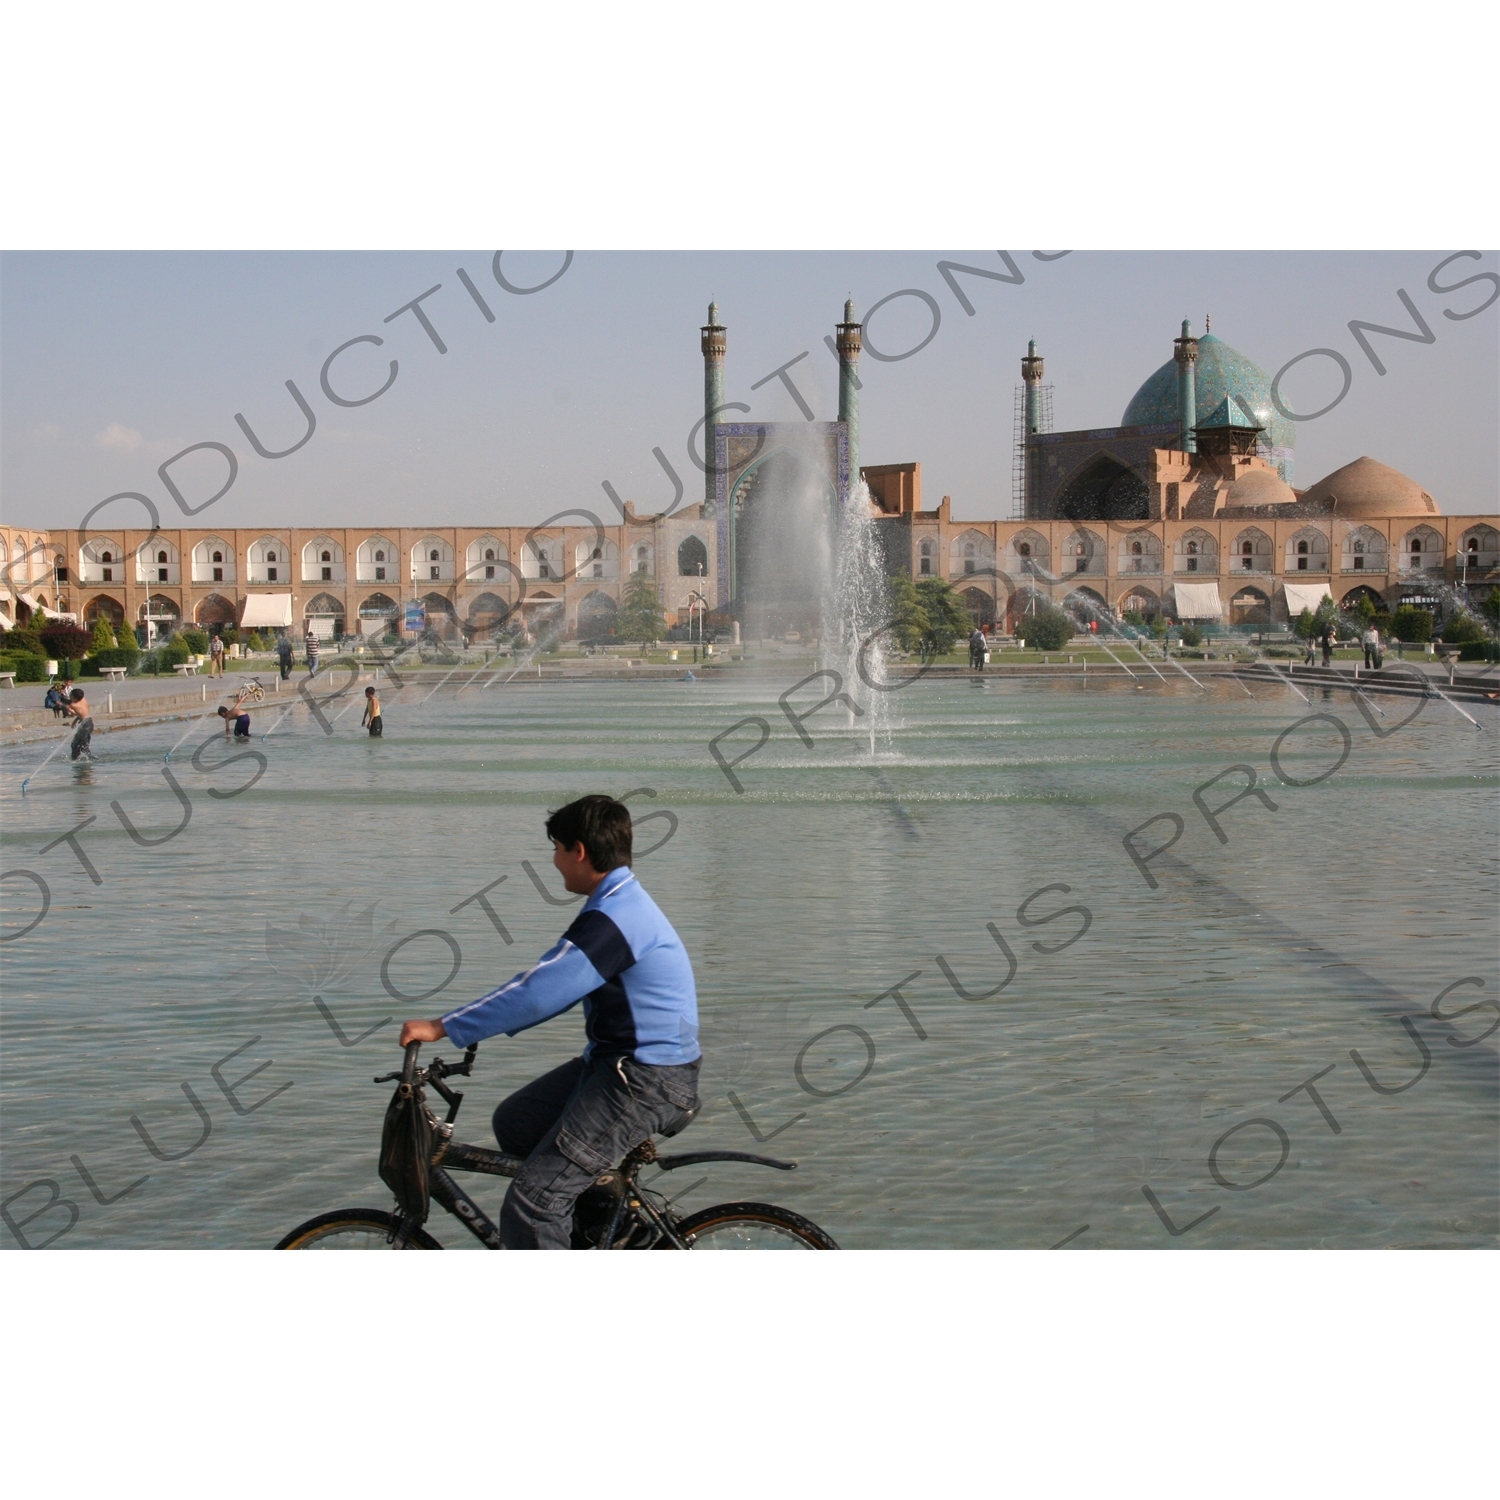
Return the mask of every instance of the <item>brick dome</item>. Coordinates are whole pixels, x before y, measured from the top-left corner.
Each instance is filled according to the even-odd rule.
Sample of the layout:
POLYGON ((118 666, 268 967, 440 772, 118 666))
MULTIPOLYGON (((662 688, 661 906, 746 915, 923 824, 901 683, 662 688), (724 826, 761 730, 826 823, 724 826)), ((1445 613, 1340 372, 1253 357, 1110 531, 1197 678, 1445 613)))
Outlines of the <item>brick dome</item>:
POLYGON ((1435 500, 1414 481, 1398 471, 1367 456, 1362 456, 1325 477, 1301 496, 1304 503, 1328 504, 1336 516, 1361 519, 1387 517, 1427 516, 1440 513, 1435 500))

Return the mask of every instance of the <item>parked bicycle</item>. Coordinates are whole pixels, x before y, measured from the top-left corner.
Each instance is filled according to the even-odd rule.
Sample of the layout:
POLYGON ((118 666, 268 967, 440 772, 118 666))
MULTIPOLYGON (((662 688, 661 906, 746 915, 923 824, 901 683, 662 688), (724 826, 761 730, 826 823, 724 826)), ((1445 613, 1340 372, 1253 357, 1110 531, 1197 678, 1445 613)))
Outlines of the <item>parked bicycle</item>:
MULTIPOLYGON (((669 1198, 638 1181, 641 1168, 652 1163, 664 1173, 712 1162, 742 1162, 790 1172, 796 1163, 735 1151, 713 1150, 660 1156, 653 1138, 634 1146, 618 1167, 597 1177, 576 1206, 572 1237, 573 1249, 839 1249, 834 1240, 816 1224, 786 1209, 759 1202, 727 1202, 682 1217, 669 1198)), ((507 1178, 517 1175, 525 1159, 453 1140, 453 1128, 464 1094, 448 1087, 445 1078, 471 1076, 478 1044, 469 1046, 461 1063, 446 1063, 436 1056, 424 1069, 416 1066, 421 1043, 408 1045, 403 1070, 374 1078, 375 1083, 397 1081, 397 1100, 415 1098, 431 1127, 434 1142, 427 1168, 427 1193, 488 1249, 500 1249, 500 1230, 450 1175, 460 1171, 507 1178), (425 1089, 429 1087, 448 1104, 447 1117, 440 1123, 425 1106, 425 1089)), ((276 1249, 442 1249, 441 1245, 423 1226, 424 1213, 403 1213, 398 1209, 344 1208, 321 1214, 288 1232, 276 1249)))

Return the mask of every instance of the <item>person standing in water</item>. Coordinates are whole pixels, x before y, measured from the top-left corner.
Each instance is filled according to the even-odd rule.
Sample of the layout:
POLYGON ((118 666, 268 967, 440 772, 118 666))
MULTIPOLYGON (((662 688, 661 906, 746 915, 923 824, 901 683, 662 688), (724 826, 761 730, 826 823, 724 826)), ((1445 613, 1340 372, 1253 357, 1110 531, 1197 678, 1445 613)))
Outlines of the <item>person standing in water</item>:
POLYGON ((370 737, 383 737, 383 720, 377 690, 372 686, 365 689, 366 705, 361 722, 361 728, 368 724, 370 737))
POLYGON ((242 710, 243 703, 249 694, 248 690, 241 690, 232 707, 219 706, 217 712, 225 721, 225 736, 229 737, 232 730, 234 738, 249 740, 251 733, 251 722, 250 715, 242 710))
POLYGON ((75 688, 70 692, 67 712, 80 722, 71 742, 70 759, 76 761, 83 759, 91 761, 95 759, 92 755, 90 747, 91 738, 95 727, 84 691, 80 688, 75 688))

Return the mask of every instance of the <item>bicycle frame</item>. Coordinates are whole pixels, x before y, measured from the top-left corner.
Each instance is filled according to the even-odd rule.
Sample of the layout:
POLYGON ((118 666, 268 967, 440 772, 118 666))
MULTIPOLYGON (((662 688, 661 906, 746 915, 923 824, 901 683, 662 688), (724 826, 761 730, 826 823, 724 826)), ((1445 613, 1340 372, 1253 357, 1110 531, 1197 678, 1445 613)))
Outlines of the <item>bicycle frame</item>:
MULTIPOLYGON (((378 1082, 397 1080, 417 1086, 431 1086, 449 1106, 445 1120, 436 1123, 437 1143, 429 1165, 429 1196, 489 1249, 501 1249, 500 1229, 450 1175, 455 1171, 513 1179, 525 1164, 524 1158, 453 1140, 453 1126, 465 1095, 446 1086, 445 1077, 471 1075, 478 1044, 467 1047, 462 1064, 446 1064, 436 1056, 425 1070, 415 1066, 420 1044, 409 1044, 403 1070, 374 1080, 378 1082)), ((641 1167, 654 1162, 664 1171, 715 1161, 733 1161, 762 1165, 781 1170, 795 1170, 795 1164, 748 1153, 714 1150, 666 1156, 658 1155, 654 1140, 648 1139, 630 1150, 620 1165, 595 1177, 591 1186, 609 1190, 615 1202, 595 1249, 629 1248, 615 1245, 628 1218, 658 1233, 656 1242, 664 1238, 679 1250, 691 1248, 677 1231, 677 1220, 668 1207, 652 1204, 653 1190, 642 1188, 637 1180, 641 1167)), ((402 1244, 417 1225, 403 1220, 396 1237, 402 1244)))

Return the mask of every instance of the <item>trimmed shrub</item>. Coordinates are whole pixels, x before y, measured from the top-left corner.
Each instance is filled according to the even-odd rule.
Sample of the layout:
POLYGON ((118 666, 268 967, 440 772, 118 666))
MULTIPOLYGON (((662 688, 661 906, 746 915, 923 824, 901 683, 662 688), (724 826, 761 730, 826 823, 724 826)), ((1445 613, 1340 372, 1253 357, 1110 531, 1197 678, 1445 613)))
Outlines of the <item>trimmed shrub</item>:
POLYGON ((179 632, 170 638, 159 650, 157 654, 162 669, 169 670, 172 665, 186 663, 194 653, 185 637, 186 632, 179 632))
POLYGON ((1029 648, 1049 651, 1061 649, 1076 632, 1075 622, 1064 610, 1052 605, 1044 605, 1033 614, 1025 616, 1017 623, 1015 633, 1029 648))
POLYGON ((1394 638, 1405 643, 1414 644, 1426 643, 1432 639, 1433 619, 1431 612, 1408 605, 1402 605, 1392 614, 1391 631, 1394 638))
POLYGON ((187 627, 176 632, 174 639, 180 639, 185 643, 190 654, 203 655, 208 651, 209 640, 207 632, 195 627, 187 627))
POLYGON ((1476 661, 1495 662, 1500 661, 1500 643, 1488 638, 1464 643, 1460 646, 1459 661, 1476 661))
POLYGON ((97 619, 93 628, 91 642, 91 653, 114 648, 117 643, 116 635, 109 621, 102 615, 97 619))
POLYGON ((38 683, 47 681, 46 659, 40 656, 27 653, 17 653, 1 659, 9 662, 2 670, 14 671, 16 683, 38 683))
POLYGON ((100 651, 85 659, 82 664, 83 675, 99 676, 103 667, 123 667, 129 670, 134 669, 142 657, 138 647, 116 647, 100 651))
POLYGON ((1194 625, 1184 625, 1181 630, 1181 642, 1184 647, 1195 648, 1201 645, 1204 638, 1201 629, 1194 625))
POLYGON ((5 633, 0 638, 0 650, 11 655, 25 655, 45 658, 46 653, 38 636, 32 631, 19 628, 5 633))

